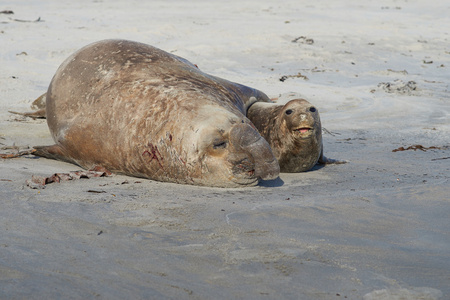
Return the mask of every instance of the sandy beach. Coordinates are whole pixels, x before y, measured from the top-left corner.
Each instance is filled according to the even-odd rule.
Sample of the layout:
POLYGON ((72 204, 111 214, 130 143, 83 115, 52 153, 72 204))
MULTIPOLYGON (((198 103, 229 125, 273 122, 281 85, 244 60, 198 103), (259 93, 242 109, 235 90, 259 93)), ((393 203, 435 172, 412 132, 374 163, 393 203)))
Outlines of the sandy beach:
POLYGON ((53 144, 46 122, 10 113, 30 111, 33 100, 45 92, 57 68, 73 52, 90 43, 104 39, 121 38, 149 44, 187 59, 207 73, 256 88, 275 98, 290 93, 302 95, 319 109, 323 128, 324 152, 327 157, 349 162, 341 165, 318 166, 308 172, 293 174, 282 173, 277 180, 264 182, 255 187, 231 189, 199 187, 166 183, 118 175, 48 184, 45 188, 37 189, 26 186, 31 177, 81 170, 78 166, 28 155, 16 159, 0 159, 0 299, 430 299, 450 299, 450 17, 450 4, 439 1, 294 1, 101 1, 7 1, 0 2, 0 153, 9 153, 32 146, 53 144))

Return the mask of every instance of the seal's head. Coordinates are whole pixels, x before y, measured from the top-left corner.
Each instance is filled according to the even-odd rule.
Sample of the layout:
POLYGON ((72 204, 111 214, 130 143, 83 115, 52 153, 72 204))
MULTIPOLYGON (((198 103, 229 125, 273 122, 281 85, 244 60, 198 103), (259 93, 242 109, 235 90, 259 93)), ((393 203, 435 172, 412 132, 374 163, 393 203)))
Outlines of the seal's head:
POLYGON ((317 133, 321 134, 321 126, 319 114, 317 108, 306 100, 302 99, 294 99, 285 104, 279 113, 280 124, 287 135, 287 138, 294 140, 309 139, 317 137, 317 133))
POLYGON ((216 107, 202 107, 201 118, 197 120, 198 128, 191 131, 188 139, 197 142, 192 144, 188 154, 190 163, 199 172, 192 178, 196 184, 223 187, 233 187, 251 185, 256 185, 259 179, 267 180, 274 179, 278 176, 280 170, 279 165, 267 141, 260 135, 247 118, 216 107))
POLYGON ((255 103, 250 108, 247 115, 263 136, 270 144, 274 153, 278 160, 282 172, 300 172, 309 170, 316 164, 321 154, 322 147, 321 124, 318 109, 306 100, 302 99, 294 99, 283 105, 272 103, 255 103))

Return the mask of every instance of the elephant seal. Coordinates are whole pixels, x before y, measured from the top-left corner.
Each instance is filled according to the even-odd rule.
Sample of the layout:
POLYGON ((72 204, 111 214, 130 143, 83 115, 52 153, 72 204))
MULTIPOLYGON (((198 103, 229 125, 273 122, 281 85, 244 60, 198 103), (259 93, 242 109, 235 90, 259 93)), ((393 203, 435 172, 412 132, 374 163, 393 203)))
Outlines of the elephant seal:
POLYGON ((322 131, 320 118, 318 110, 313 105, 296 93, 287 93, 282 95, 277 99, 270 99, 267 95, 260 91, 249 87, 220 78, 208 75, 228 89, 233 90, 243 102, 242 104, 236 103, 238 106, 243 104, 243 111, 245 111, 246 115, 255 126, 263 137, 268 141, 279 163, 281 172, 292 173, 308 171, 317 164, 343 164, 347 162, 328 158, 323 155, 322 131), (283 105, 272 101, 277 100, 284 103, 283 105))
POLYGON ((285 104, 258 102, 251 105, 247 113, 247 116, 257 128, 260 133, 269 143, 280 165, 280 171, 290 173, 308 171, 319 162, 324 164, 333 161, 326 159, 323 155, 322 135, 321 123, 318 109, 305 99, 293 99, 285 104))
MULTIPOLYGON (((235 187, 256 185, 259 179, 275 179, 279 173, 279 166, 268 143, 257 131, 245 115, 246 104, 255 100, 241 99, 234 89, 240 89, 240 85, 229 89, 214 78, 200 71, 196 66, 181 58, 145 44, 123 40, 105 40, 88 45, 77 51, 63 62, 52 79, 46 95, 46 117, 55 145, 34 147, 36 155, 73 163, 87 169, 98 165, 112 172, 161 181, 217 187, 235 187)), ((244 94, 252 95, 248 87, 244 94)))

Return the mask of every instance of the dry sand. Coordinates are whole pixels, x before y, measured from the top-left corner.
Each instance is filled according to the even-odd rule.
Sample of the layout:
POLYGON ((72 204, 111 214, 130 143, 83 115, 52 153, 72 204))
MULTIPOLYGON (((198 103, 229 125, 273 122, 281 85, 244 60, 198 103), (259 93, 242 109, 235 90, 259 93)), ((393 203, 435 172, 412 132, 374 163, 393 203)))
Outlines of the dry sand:
POLYGON ((11 10, 14 14, 0 13, 0 147, 52 144, 45 120, 32 120, 13 115, 7 111, 28 111, 32 101, 44 92, 59 64, 74 51, 89 43, 106 38, 124 38, 150 44, 188 59, 208 73, 260 89, 273 97, 290 92, 300 93, 320 109, 324 135, 325 154, 330 158, 348 160, 349 164, 328 166, 299 174, 282 174, 278 180, 243 189, 217 189, 161 183, 122 176, 89 179, 50 184, 44 189, 31 189, 24 183, 33 176, 78 170, 77 166, 39 158, 27 157, 0 161, 0 299, 390 299, 450 299, 450 151, 450 88, 450 5, 441 1, 255 1, 6 1, 0 2, 0 11, 11 10))

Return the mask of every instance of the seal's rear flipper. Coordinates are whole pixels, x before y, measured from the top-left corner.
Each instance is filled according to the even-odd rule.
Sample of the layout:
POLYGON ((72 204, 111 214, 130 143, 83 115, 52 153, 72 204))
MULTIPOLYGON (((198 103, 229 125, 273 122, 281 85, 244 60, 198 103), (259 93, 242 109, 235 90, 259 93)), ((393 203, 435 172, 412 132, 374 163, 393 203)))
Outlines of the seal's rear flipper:
POLYGON ((34 119, 45 119, 46 117, 46 93, 44 93, 35 100, 33 102, 31 106, 33 110, 32 112, 28 112, 20 113, 22 112, 8 111, 11 113, 20 115, 33 118, 34 119))
POLYGON ((24 112, 24 113, 13 111, 7 111, 10 113, 16 114, 24 116, 33 118, 34 119, 45 119, 46 117, 46 109, 44 108, 36 111, 30 112, 24 112))
POLYGON ((76 163, 72 158, 68 157, 67 156, 60 145, 54 144, 56 145, 48 146, 38 146, 32 147, 36 150, 31 154, 38 156, 50 159, 53 159, 66 162, 73 163, 77 164, 76 163))

